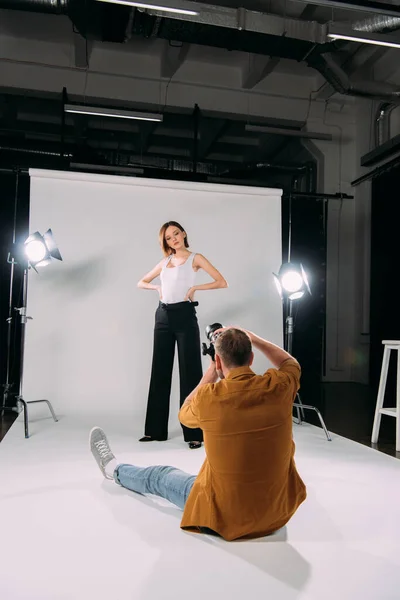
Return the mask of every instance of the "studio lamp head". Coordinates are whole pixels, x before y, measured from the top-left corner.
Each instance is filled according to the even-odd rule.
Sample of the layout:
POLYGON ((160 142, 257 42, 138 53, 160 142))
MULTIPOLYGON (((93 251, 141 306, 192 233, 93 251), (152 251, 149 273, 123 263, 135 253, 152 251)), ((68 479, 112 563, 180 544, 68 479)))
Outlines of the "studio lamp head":
POLYGON ((49 229, 42 235, 38 232, 31 234, 24 243, 24 252, 29 264, 32 268, 45 266, 50 263, 52 259, 54 259, 62 261, 62 258, 54 239, 53 234, 51 229, 49 229))
POLYGON ((311 294, 311 292, 307 276, 301 263, 298 264, 289 262, 281 265, 280 269, 278 274, 273 273, 277 289, 282 299, 296 300, 302 298, 305 293, 311 294))

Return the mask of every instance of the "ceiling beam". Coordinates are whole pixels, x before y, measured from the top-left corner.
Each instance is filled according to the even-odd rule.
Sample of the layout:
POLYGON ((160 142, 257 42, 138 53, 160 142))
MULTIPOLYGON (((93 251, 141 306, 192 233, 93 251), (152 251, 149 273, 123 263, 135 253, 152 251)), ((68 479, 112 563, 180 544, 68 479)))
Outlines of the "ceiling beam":
POLYGON ((291 139, 289 139, 291 138, 283 140, 283 141, 278 147, 273 149, 272 155, 270 159, 272 165, 277 164, 281 161, 283 156, 286 155, 287 152, 293 143, 297 142, 297 140, 291 139))
POLYGON ((140 141, 140 150, 142 154, 146 153, 148 150, 152 136, 155 133, 159 123, 155 122, 141 122, 139 135, 140 141))
POLYGON ((224 119, 212 119, 201 116, 199 126, 198 149, 197 147, 198 159, 203 159, 207 157, 212 150, 213 147, 225 130, 228 125, 228 121, 224 119))
POLYGON ((368 12, 376 14, 381 14, 400 17, 400 7, 389 3, 369 0, 355 0, 351 1, 345 0, 294 0, 298 2, 323 6, 331 8, 340 8, 363 12, 368 12))
POLYGON ((167 79, 171 79, 181 67, 184 63, 187 57, 190 46, 190 44, 177 42, 176 45, 168 40, 165 40, 165 42, 161 57, 161 77, 167 79))
POLYGON ((299 18, 302 20, 314 20, 315 14, 318 9, 319 8, 315 5, 311 4, 307 4, 306 6, 301 13, 299 18))
POLYGON ((184 157, 190 160, 191 158, 191 149, 179 148, 172 146, 151 146, 148 151, 149 154, 154 154, 171 156, 175 157, 184 157))
MULTIPOLYGON (((348 76, 354 75, 354 81, 362 77, 371 78, 371 71, 377 61, 386 54, 387 54, 389 50, 383 47, 378 47, 370 45, 359 45, 357 50, 353 54, 348 56, 341 64, 342 67, 348 76)), ((332 85, 327 82, 325 82, 314 97, 315 100, 321 100, 325 101, 330 99, 336 92, 332 85)))
POLYGON ((260 125, 254 125, 248 124, 244 127, 246 131, 264 134, 269 134, 285 136, 302 138, 311 139, 317 139, 321 140, 332 141, 332 134, 329 134, 317 132, 312 132, 304 130, 285 129, 279 128, 267 127, 260 125))
POLYGON ((382 53, 380 57, 376 60, 373 66, 374 68, 375 79, 382 81, 388 81, 398 72, 399 68, 398 58, 399 56, 398 50, 394 49, 388 49, 386 52, 382 53))
MULTIPOLYGON (((283 17, 275 14, 250 10, 242 7, 236 8, 203 4, 200 10, 194 14, 188 12, 184 13, 168 13, 168 19, 197 23, 204 26, 211 26, 267 35, 303 40, 311 44, 324 44, 326 40, 326 26, 318 23, 287 17, 283 17)), ((155 8, 148 11, 155 17, 165 18, 165 12, 155 8)), ((198 8, 199 4, 189 3, 193 5, 198 8)))
POLYGON ((321 100, 325 101, 332 97, 336 92, 332 86, 327 82, 324 82, 317 92, 313 98, 315 100, 321 100))
POLYGON ((81 69, 85 69, 89 68, 89 63, 91 55, 93 45, 92 41, 87 40, 78 33, 74 32, 73 42, 74 44, 74 57, 75 67, 81 69))
POLYGON ((271 74, 279 62, 279 57, 268 57, 257 54, 250 54, 249 59, 242 70, 242 89, 253 89, 258 84, 271 74))
POLYGON ((348 75, 358 74, 363 76, 370 75, 370 72, 374 64, 388 52, 388 48, 374 46, 365 44, 359 48, 357 52, 353 55, 351 59, 346 62, 342 65, 348 75))
POLYGON ((13 126, 17 120, 18 110, 18 106, 17 102, 14 102, 11 97, 3 94, 4 95, 0 95, 0 122, 3 121, 9 127, 13 126))

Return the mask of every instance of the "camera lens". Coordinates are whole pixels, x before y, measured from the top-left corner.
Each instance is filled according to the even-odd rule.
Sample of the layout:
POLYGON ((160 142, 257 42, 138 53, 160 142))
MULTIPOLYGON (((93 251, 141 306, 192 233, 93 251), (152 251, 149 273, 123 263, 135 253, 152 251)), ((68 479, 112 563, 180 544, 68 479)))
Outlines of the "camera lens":
POLYGON ((206 326, 205 333, 208 340, 212 342, 214 341, 214 332, 223 327, 220 323, 215 323, 211 325, 206 326))

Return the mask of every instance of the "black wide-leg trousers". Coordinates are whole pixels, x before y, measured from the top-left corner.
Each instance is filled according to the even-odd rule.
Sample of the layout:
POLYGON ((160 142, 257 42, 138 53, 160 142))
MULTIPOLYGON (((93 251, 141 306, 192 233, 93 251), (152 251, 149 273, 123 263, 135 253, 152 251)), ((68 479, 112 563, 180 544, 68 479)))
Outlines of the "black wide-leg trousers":
MULTIPOLYGON (((180 380, 180 407, 193 389, 197 386, 202 376, 202 368, 200 346, 200 336, 195 307, 192 302, 184 302, 167 305, 160 302, 155 318, 153 357, 145 427, 145 435, 160 440, 166 440, 168 436, 168 424, 170 404, 170 396, 174 357, 176 342, 178 347, 179 372, 180 380)), ((203 433, 201 429, 192 429, 182 426, 185 441, 203 441, 203 433)))

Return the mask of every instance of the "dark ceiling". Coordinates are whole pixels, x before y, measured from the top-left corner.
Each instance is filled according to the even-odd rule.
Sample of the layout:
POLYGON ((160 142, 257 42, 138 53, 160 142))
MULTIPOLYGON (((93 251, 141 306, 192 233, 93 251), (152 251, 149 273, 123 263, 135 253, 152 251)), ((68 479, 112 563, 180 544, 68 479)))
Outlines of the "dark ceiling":
MULTIPOLYGON (((305 123, 266 119, 256 121, 271 128, 266 132, 247 131, 249 120, 239 115, 212 115, 195 108, 178 113, 167 106, 163 107, 164 119, 162 123, 136 122, 78 115, 65 115, 63 111, 64 94, 52 95, 4 89, 0 88, 0 157, 3 165, 32 165, 47 160, 49 164, 90 164, 113 168, 127 169, 136 167, 201 173, 215 176, 250 177, 268 173, 268 180, 279 184, 288 167, 297 168, 312 158, 302 145, 301 131, 305 123), (274 134, 273 127, 280 131, 274 134)), ((330 83, 334 92, 368 95, 362 86, 355 86, 349 81, 344 67, 359 50, 361 44, 317 43, 306 36, 308 24, 322 24, 333 18, 351 24, 357 19, 371 19, 372 11, 389 7, 388 3, 368 2, 330 2, 321 0, 320 5, 298 1, 255 1, 245 9, 268 12, 272 16, 294 19, 286 35, 275 35, 152 15, 131 7, 100 3, 93 0, 0 0, 0 8, 19 8, 22 18, 29 18, 29 11, 67 14, 88 45, 92 39, 123 44, 135 37, 164 39, 175 45, 190 43, 306 62, 311 67, 319 70, 330 83), (354 10, 347 10, 350 3, 354 10)), ((136 106, 132 103, 127 109, 153 110, 151 106, 136 106)), ((240 3, 227 1, 219 6, 238 7, 240 3)), ((84 98, 87 104, 99 104, 98 98, 84 98)), ((400 14, 400 9, 392 5, 392 12, 400 14)), ((69 98, 73 103, 83 99, 69 98)))

